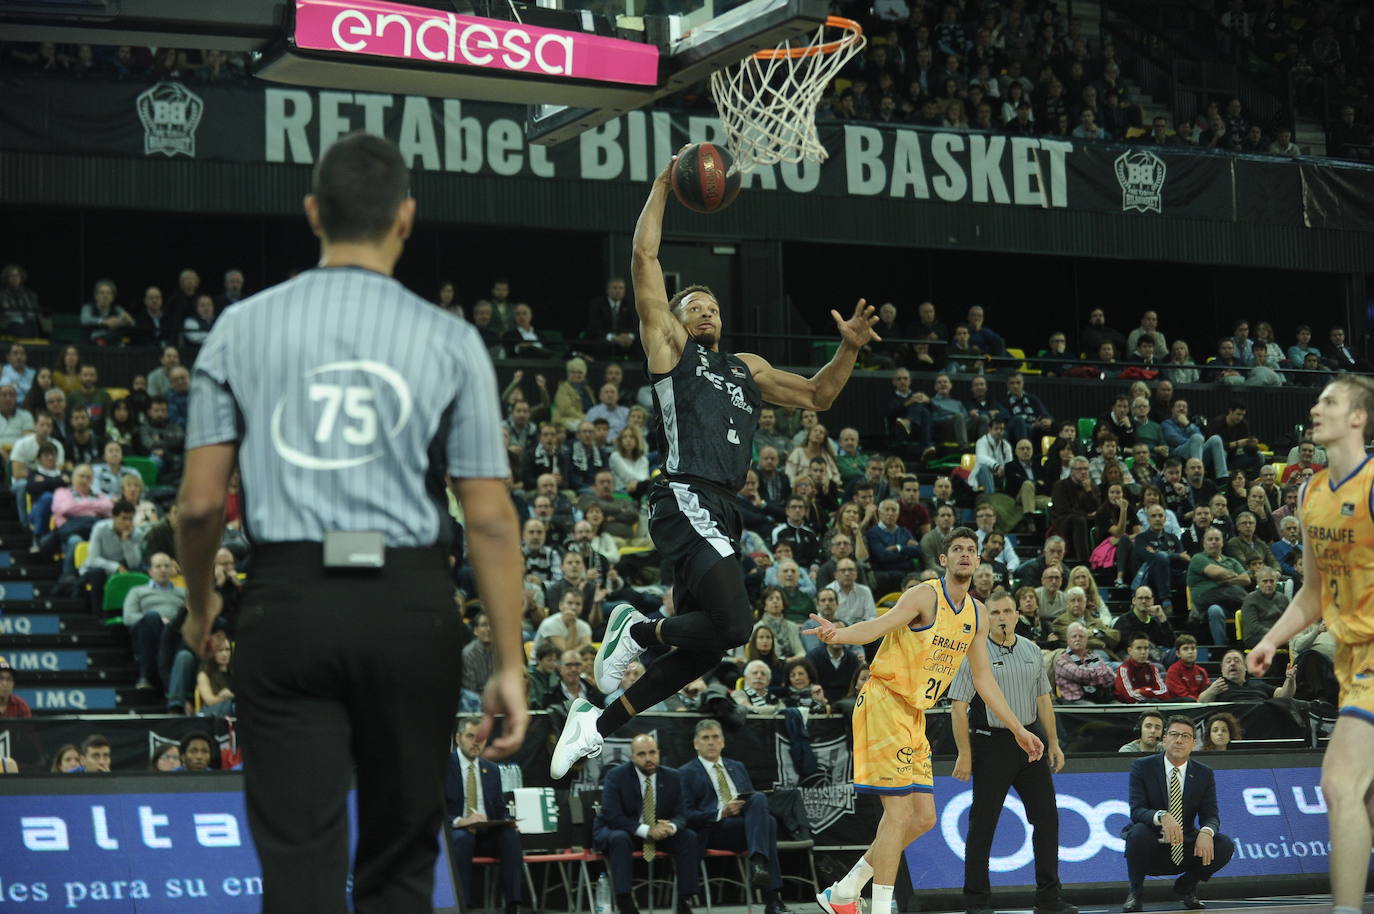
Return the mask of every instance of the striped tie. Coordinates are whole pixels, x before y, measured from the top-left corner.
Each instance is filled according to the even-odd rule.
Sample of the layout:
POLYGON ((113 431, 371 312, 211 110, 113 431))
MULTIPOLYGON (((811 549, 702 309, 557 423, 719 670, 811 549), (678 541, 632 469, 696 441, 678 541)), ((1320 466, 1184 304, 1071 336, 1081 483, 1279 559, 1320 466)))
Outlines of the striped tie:
MULTIPOLYGON (((657 823, 653 778, 649 778, 646 782, 643 799, 643 812, 642 821, 651 830, 657 823)), ((643 857, 645 861, 652 861, 656 854, 656 841, 652 838, 648 838, 644 841, 643 850, 643 857)))
MULTIPOLYGON (((1181 788, 1178 767, 1172 767, 1169 786, 1169 813, 1181 827, 1183 819, 1181 788)), ((1183 860, 1184 847, 1182 843, 1171 847, 1171 860, 1176 865, 1181 865, 1183 860)))
POLYGON ((476 763, 469 763, 467 770, 467 774, 465 786, 465 816, 471 816, 476 809, 477 786, 476 767, 476 763))

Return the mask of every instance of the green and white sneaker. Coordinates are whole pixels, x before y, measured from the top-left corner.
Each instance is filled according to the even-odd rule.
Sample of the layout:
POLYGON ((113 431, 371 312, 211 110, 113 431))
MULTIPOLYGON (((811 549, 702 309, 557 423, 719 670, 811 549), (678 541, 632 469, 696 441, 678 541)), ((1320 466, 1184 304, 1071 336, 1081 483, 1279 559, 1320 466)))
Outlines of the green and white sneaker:
POLYGON ((554 780, 562 779, 580 758, 600 756, 603 748, 603 738, 597 730, 597 723, 602 711, 586 699, 578 698, 571 704, 566 722, 551 757, 550 774, 554 780))
POLYGON ((596 654, 593 671, 596 684, 603 694, 609 694, 619 688, 622 679, 630 664, 645 651, 631 636, 629 630, 634 624, 647 621, 645 616, 629 604, 621 603, 612 610, 601 646, 596 654))

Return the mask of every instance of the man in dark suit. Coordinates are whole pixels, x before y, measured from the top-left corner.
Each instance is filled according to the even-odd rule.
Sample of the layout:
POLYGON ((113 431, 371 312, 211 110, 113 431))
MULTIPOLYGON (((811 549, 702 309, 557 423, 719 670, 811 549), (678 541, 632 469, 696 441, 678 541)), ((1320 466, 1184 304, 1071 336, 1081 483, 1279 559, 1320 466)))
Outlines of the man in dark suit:
POLYGON ((480 757, 486 741, 477 737, 480 719, 473 717, 460 719, 455 736, 456 752, 451 754, 445 779, 446 818, 448 823, 451 862, 462 893, 464 908, 475 911, 481 900, 475 892, 472 859, 477 855, 495 857, 500 860, 500 880, 507 914, 516 914, 523 894, 522 871, 522 851, 519 834, 514 825, 484 825, 510 819, 502 792, 500 775, 496 765, 480 757))
POLYGON ((1370 364, 1356 354, 1346 343, 1346 332, 1344 328, 1339 326, 1333 326, 1330 331, 1328 344, 1321 349, 1323 359, 1329 367, 1339 370, 1357 372, 1366 372, 1371 370, 1370 364))
POLYGON ((687 796, 689 826, 703 836, 703 847, 736 851, 748 850, 751 887, 764 891, 766 914, 790 914, 778 895, 782 882, 777 852, 777 827, 765 796, 755 791, 743 762, 722 757, 725 742, 722 728, 716 720, 706 719, 697 723, 693 745, 698 757, 680 767, 687 796))
POLYGON ((626 283, 622 277, 613 277, 608 280, 604 296, 593 299, 588 305, 586 338, 588 350, 599 356, 628 357, 637 353, 638 315, 633 305, 626 300, 626 283))
POLYGON ((637 848, 642 850, 646 858, 671 856, 675 866, 679 898, 676 914, 692 914, 691 900, 699 888, 701 854, 698 835, 687 823, 687 808, 682 775, 677 769, 659 767, 659 751, 655 738, 642 733, 632 740, 631 761, 611 769, 605 776, 601 808, 593 825, 593 848, 607 857, 619 914, 639 914, 631 893, 632 875, 632 853, 637 848))
POLYGON ((1130 885, 1123 912, 1140 912, 1145 876, 1181 873, 1173 888, 1187 910, 1198 910, 1204 907, 1197 897, 1197 883, 1207 880, 1229 862, 1235 848, 1231 839, 1219 832, 1219 817, 1214 770, 1189 759, 1196 738, 1193 721, 1183 714, 1170 717, 1165 726, 1163 759, 1153 753, 1136 761, 1131 768, 1129 797, 1132 822, 1123 832, 1130 885))

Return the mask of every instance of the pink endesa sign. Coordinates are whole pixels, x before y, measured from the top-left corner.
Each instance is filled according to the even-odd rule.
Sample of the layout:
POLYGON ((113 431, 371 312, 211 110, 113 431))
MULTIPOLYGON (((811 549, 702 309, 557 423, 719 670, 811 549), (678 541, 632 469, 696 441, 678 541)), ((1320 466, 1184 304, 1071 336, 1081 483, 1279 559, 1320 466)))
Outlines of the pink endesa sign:
POLYGON ((637 85, 656 85, 658 77, 658 48, 638 42, 463 15, 378 0, 296 0, 295 42, 298 48, 340 52, 543 76, 637 85))

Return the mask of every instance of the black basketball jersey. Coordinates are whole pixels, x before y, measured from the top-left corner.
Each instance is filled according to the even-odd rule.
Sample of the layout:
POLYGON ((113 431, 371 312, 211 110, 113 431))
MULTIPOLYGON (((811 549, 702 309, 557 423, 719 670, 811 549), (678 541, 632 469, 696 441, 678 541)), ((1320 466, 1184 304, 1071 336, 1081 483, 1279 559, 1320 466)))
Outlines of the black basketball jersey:
POLYGON ((689 339, 677 364, 668 374, 651 373, 654 400, 658 419, 655 431, 666 474, 670 476, 690 476, 717 483, 734 493, 742 486, 752 458, 752 442, 763 397, 746 364, 733 354, 712 351, 689 339))

